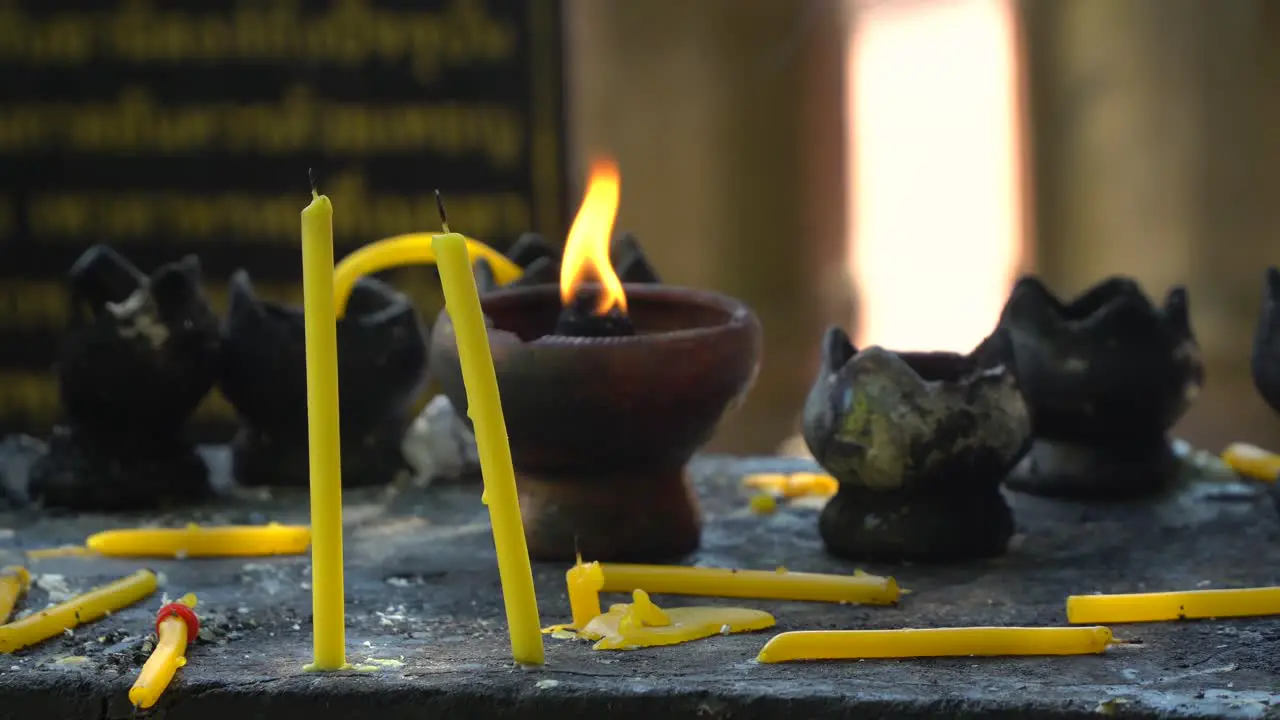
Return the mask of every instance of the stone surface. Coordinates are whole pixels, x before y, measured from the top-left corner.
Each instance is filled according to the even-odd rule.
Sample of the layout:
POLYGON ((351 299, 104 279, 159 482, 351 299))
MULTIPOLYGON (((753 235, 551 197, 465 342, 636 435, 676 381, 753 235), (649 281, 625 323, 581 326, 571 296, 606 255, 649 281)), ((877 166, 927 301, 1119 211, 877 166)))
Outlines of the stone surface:
MULTIPOLYGON (((346 508, 349 660, 366 669, 325 676, 301 671, 310 654, 308 558, 146 561, 64 558, 29 562, 38 584, 20 607, 30 609, 147 566, 163 573, 168 596, 197 592, 206 631, 152 717, 189 719, 490 717, 729 718, 996 718, 1124 716, 1270 717, 1280 702, 1280 618, 1116 626, 1118 637, 1143 642, 1094 657, 901 661, 762 666, 752 661, 770 632, 713 638, 681 646, 626 652, 596 652, 584 643, 546 638, 548 665, 540 669, 518 669, 511 664, 491 539, 476 485, 436 484, 423 489, 408 485, 349 493, 346 508)), ((922 626, 1062 624, 1066 594, 1259 585, 1280 582, 1280 528, 1271 505, 1252 487, 1231 483, 1195 485, 1157 502, 1099 507, 1011 495, 1019 526, 1010 553, 999 559, 949 567, 865 567, 893 574, 912 591, 897 608, 654 597, 661 607, 723 602, 768 610, 778 617, 777 630, 922 626)), ((34 648, 0 659, 0 717, 100 720, 133 716, 126 697, 162 597, 157 597, 34 648)), ((741 472, 809 468, 805 461, 701 458, 694 474, 708 522, 698 564, 848 573, 856 566, 824 555, 813 508, 783 506, 774 516, 752 515, 737 477, 741 472)), ((253 491, 184 513, 127 516, 39 515, 6 510, 0 519, 0 564, 21 560, 21 549, 80 542, 91 532, 109 527, 154 524, 302 521, 307 516, 303 493, 253 491)), ((544 625, 569 619, 563 565, 541 565, 535 569, 544 625)), ((226 488, 224 451, 210 459, 226 488)))

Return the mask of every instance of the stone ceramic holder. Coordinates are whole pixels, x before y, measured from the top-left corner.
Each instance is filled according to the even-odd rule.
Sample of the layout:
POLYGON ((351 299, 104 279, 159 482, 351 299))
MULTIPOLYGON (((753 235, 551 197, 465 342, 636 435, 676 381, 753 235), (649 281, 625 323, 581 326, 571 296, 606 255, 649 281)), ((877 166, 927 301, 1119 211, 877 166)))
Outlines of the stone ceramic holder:
POLYGON ((1140 497, 1159 492, 1178 476, 1178 462, 1170 448, 1168 431, 1193 402, 1203 383, 1203 367, 1189 321, 1187 292, 1179 286, 1170 290, 1162 307, 1155 307, 1132 278, 1116 277, 1105 280, 1067 304, 1061 301, 1033 276, 1018 281, 1001 315, 999 326, 1008 331, 1013 342, 1018 379, 1031 411, 1035 442, 1029 455, 1008 479, 1010 488, 1041 495, 1090 499, 1118 499, 1140 497))
MULTIPOLYGON (((1280 414, 1280 269, 1271 266, 1265 273, 1262 302, 1252 348, 1252 376, 1258 393, 1273 410, 1280 414)), ((1270 494, 1280 510, 1280 481, 1270 484, 1270 494)))
MULTIPOLYGON (((246 271, 240 270, 231 278, 228 317, 223 333, 224 359, 219 387, 244 423, 232 444, 235 477, 242 485, 307 487, 309 481, 304 310, 261 300, 255 294, 246 271)), ((342 473, 344 487, 387 484, 408 467, 400 450, 410 405, 424 381, 426 365, 425 339, 420 316, 406 297, 378 280, 364 277, 353 287, 344 317, 337 323, 340 425, 342 441, 342 473)))
POLYGON ((995 556, 1004 553, 1014 529, 1012 513, 999 489, 1004 477, 1025 452, 1030 440, 1030 418, 1009 365, 1010 352, 1007 335, 999 331, 968 355, 949 353, 897 353, 874 346, 858 352, 844 331, 833 326, 824 337, 821 366, 803 411, 803 436, 815 458, 839 483, 838 493, 823 507, 818 530, 830 552, 845 558, 876 562, 947 562, 995 556))
POLYGON ((69 286, 75 315, 61 344, 56 369, 63 420, 54 430, 46 454, 35 461, 28 476, 31 497, 47 505, 83 510, 142 509, 201 499, 210 493, 206 466, 184 434, 187 421, 214 383, 219 359, 218 321, 202 293, 200 261, 192 255, 158 268, 149 278, 113 249, 99 245, 86 250, 69 271, 69 286))
MULTIPOLYGON (((626 284, 625 289, 634 336, 580 337, 553 334, 563 312, 558 286, 538 284, 490 291, 482 297, 483 310, 492 323, 489 334, 516 473, 527 539, 532 556, 539 560, 572 561, 579 552, 592 559, 652 562, 678 558, 698 548, 701 523, 698 507, 685 475, 685 463, 710 437, 723 413, 747 392, 757 373, 761 350, 761 328, 753 313, 741 302, 715 293, 653 284, 626 284)), ((430 364, 444 391, 464 419, 467 405, 452 324, 444 311, 433 329, 430 364)), ((582 292, 589 295, 599 290, 588 285, 582 292)))
MULTIPOLYGON (((524 233, 507 252, 506 256, 523 269, 523 274, 505 287, 509 288, 558 283, 560 274, 560 254, 538 233, 524 233)), ((610 250, 611 263, 619 277, 625 283, 656 284, 662 282, 645 255, 636 237, 629 232, 617 232, 613 237, 610 250)), ((482 258, 475 261, 473 267, 478 289, 482 294, 499 288, 489 262, 482 258)))

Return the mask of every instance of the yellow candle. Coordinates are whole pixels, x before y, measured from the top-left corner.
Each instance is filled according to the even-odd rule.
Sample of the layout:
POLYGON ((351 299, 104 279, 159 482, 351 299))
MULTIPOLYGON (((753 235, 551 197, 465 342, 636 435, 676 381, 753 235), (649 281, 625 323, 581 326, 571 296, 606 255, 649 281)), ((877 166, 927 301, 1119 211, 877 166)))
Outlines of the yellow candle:
POLYGON ((30 586, 30 574, 25 568, 18 566, 9 566, 0 571, 0 623, 6 622, 11 614, 18 601, 30 586))
POLYGON ((1156 593, 1070 596, 1067 601, 1068 622, 1075 624, 1149 622, 1194 619, 1257 616, 1280 614, 1280 586, 1243 589, 1222 589, 1156 593))
POLYGON ((264 526, 238 526, 204 527, 192 524, 184 528, 147 528, 112 530, 90 536, 86 542, 89 549, 106 556, 127 557, 227 557, 284 555, 305 553, 310 544, 310 528, 306 526, 288 526, 272 523, 264 526))
POLYGON ((334 308, 332 205, 327 197, 316 193, 313 182, 313 201, 301 213, 303 270, 311 512, 314 658, 308 668, 314 670, 339 670, 345 666, 345 636, 342 520, 342 501, 336 320, 334 308))
POLYGON ((30 560, 38 560, 67 557, 96 557, 97 553, 84 546, 59 546, 59 547, 35 549, 26 551, 25 555, 30 560))
POLYGON ((1111 630, 1104 627, 1049 628, 992 627, 963 628, 786 632, 771 638, 756 658, 763 663, 820 660, 836 660, 968 656, 1016 656, 1077 655, 1102 653, 1113 641, 1111 630))
POLYGON ((153 593, 157 586, 157 576, 148 570, 141 570, 131 575, 73 598, 65 602, 0 627, 0 653, 10 653, 35 644, 60 634, 81 624, 87 623, 135 603, 153 593))
POLYGON ((607 613, 597 615, 578 633, 579 637, 598 641, 592 648, 598 650, 628 650, 678 644, 719 635, 760 630, 774 626, 776 621, 770 614, 753 609, 725 607, 697 607, 662 609, 656 606, 644 590, 635 590, 632 603, 613 605, 607 613))
POLYGON ((817 473, 795 473, 791 474, 770 473, 746 476, 743 481, 743 486, 787 498, 793 498, 809 496, 826 497, 834 495, 838 488, 838 484, 831 476, 817 473))
MULTIPOLYGON (((161 609, 161 618, 157 624, 157 643, 129 692, 129 700, 136 708, 147 709, 153 707, 171 681, 176 671, 186 664, 185 652, 189 641, 198 632, 198 621, 193 628, 181 614, 166 611, 170 606, 161 609)), ((194 594, 187 594, 176 603, 193 609, 198 601, 194 594)))
POLYGON ((1265 482, 1276 482, 1280 472, 1280 456, 1255 446, 1242 443, 1234 443, 1226 448, 1220 457, 1223 461, 1240 475, 1265 482))
MULTIPOLYGON (((417 264, 432 264, 436 262, 436 253, 432 245, 432 235, 423 233, 402 235, 384 239, 365 246, 345 257, 335 270, 334 289, 338 318, 344 314, 347 301, 354 285, 360 278, 394 267, 417 264)), ((515 280, 523 273, 523 269, 505 256, 487 245, 471 239, 464 238, 469 259, 483 258, 489 262, 498 285, 505 285, 515 280)))
POLYGON ((598 599, 588 601, 588 595, 600 592, 631 592, 640 588, 651 593, 743 598, 888 605, 898 602, 901 592, 894 578, 877 576, 859 572, 849 576, 788 571, 781 568, 773 571, 609 563, 579 563, 566 574, 575 626, 580 627, 600 612, 598 599))
POLYGON ((453 325, 469 408, 469 415, 473 422, 485 493, 490 514, 514 658, 520 664, 541 665, 544 661, 544 650, 530 563, 520 510, 505 423, 483 315, 463 236, 449 232, 435 236, 433 244, 448 312, 453 325))

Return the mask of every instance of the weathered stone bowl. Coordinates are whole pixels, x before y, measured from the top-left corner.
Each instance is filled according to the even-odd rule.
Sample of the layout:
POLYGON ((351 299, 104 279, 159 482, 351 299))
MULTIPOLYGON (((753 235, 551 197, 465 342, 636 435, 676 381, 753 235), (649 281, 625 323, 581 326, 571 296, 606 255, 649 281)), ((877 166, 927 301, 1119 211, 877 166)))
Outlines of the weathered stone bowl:
POLYGON ((1026 451, 1030 438, 1030 419, 1009 364, 1008 336, 999 331, 968 355, 952 353, 898 353, 874 346, 858 352, 842 329, 832 327, 824 339, 822 365, 806 402, 802 433, 816 460, 839 482, 839 489, 820 514, 819 531, 830 553, 849 559, 886 562, 951 562, 1003 554, 1014 529, 1012 513, 1000 491, 1001 481, 1026 451))
MULTIPOLYGON (((572 560, 578 552, 595 560, 656 561, 677 558, 698 548, 701 518, 683 469, 690 458, 711 436, 724 411, 744 397, 756 377, 761 355, 761 330, 755 315, 740 301, 712 292, 652 284, 625 285, 635 335, 591 338, 551 335, 562 308, 558 286, 542 285, 496 290, 482 296, 483 310, 492 323, 489 333, 531 555, 542 560, 572 560)), ((466 417, 467 398, 461 375, 453 327, 446 311, 441 313, 433 331, 430 354, 431 370, 462 417, 466 417)))

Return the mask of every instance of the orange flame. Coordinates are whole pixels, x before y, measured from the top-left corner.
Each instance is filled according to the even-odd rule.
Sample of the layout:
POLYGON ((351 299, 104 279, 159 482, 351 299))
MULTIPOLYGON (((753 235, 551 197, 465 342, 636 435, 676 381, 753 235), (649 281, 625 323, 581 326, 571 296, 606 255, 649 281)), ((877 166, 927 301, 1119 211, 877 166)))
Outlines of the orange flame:
POLYGON ((625 314, 627 303, 622 284, 610 261, 610 244, 620 196, 620 177, 616 164, 610 159, 597 159, 592 163, 586 192, 580 209, 567 235, 560 277, 562 303, 566 306, 571 304, 579 287, 587 280, 596 280, 601 286, 594 313, 602 316, 615 307, 625 314))

